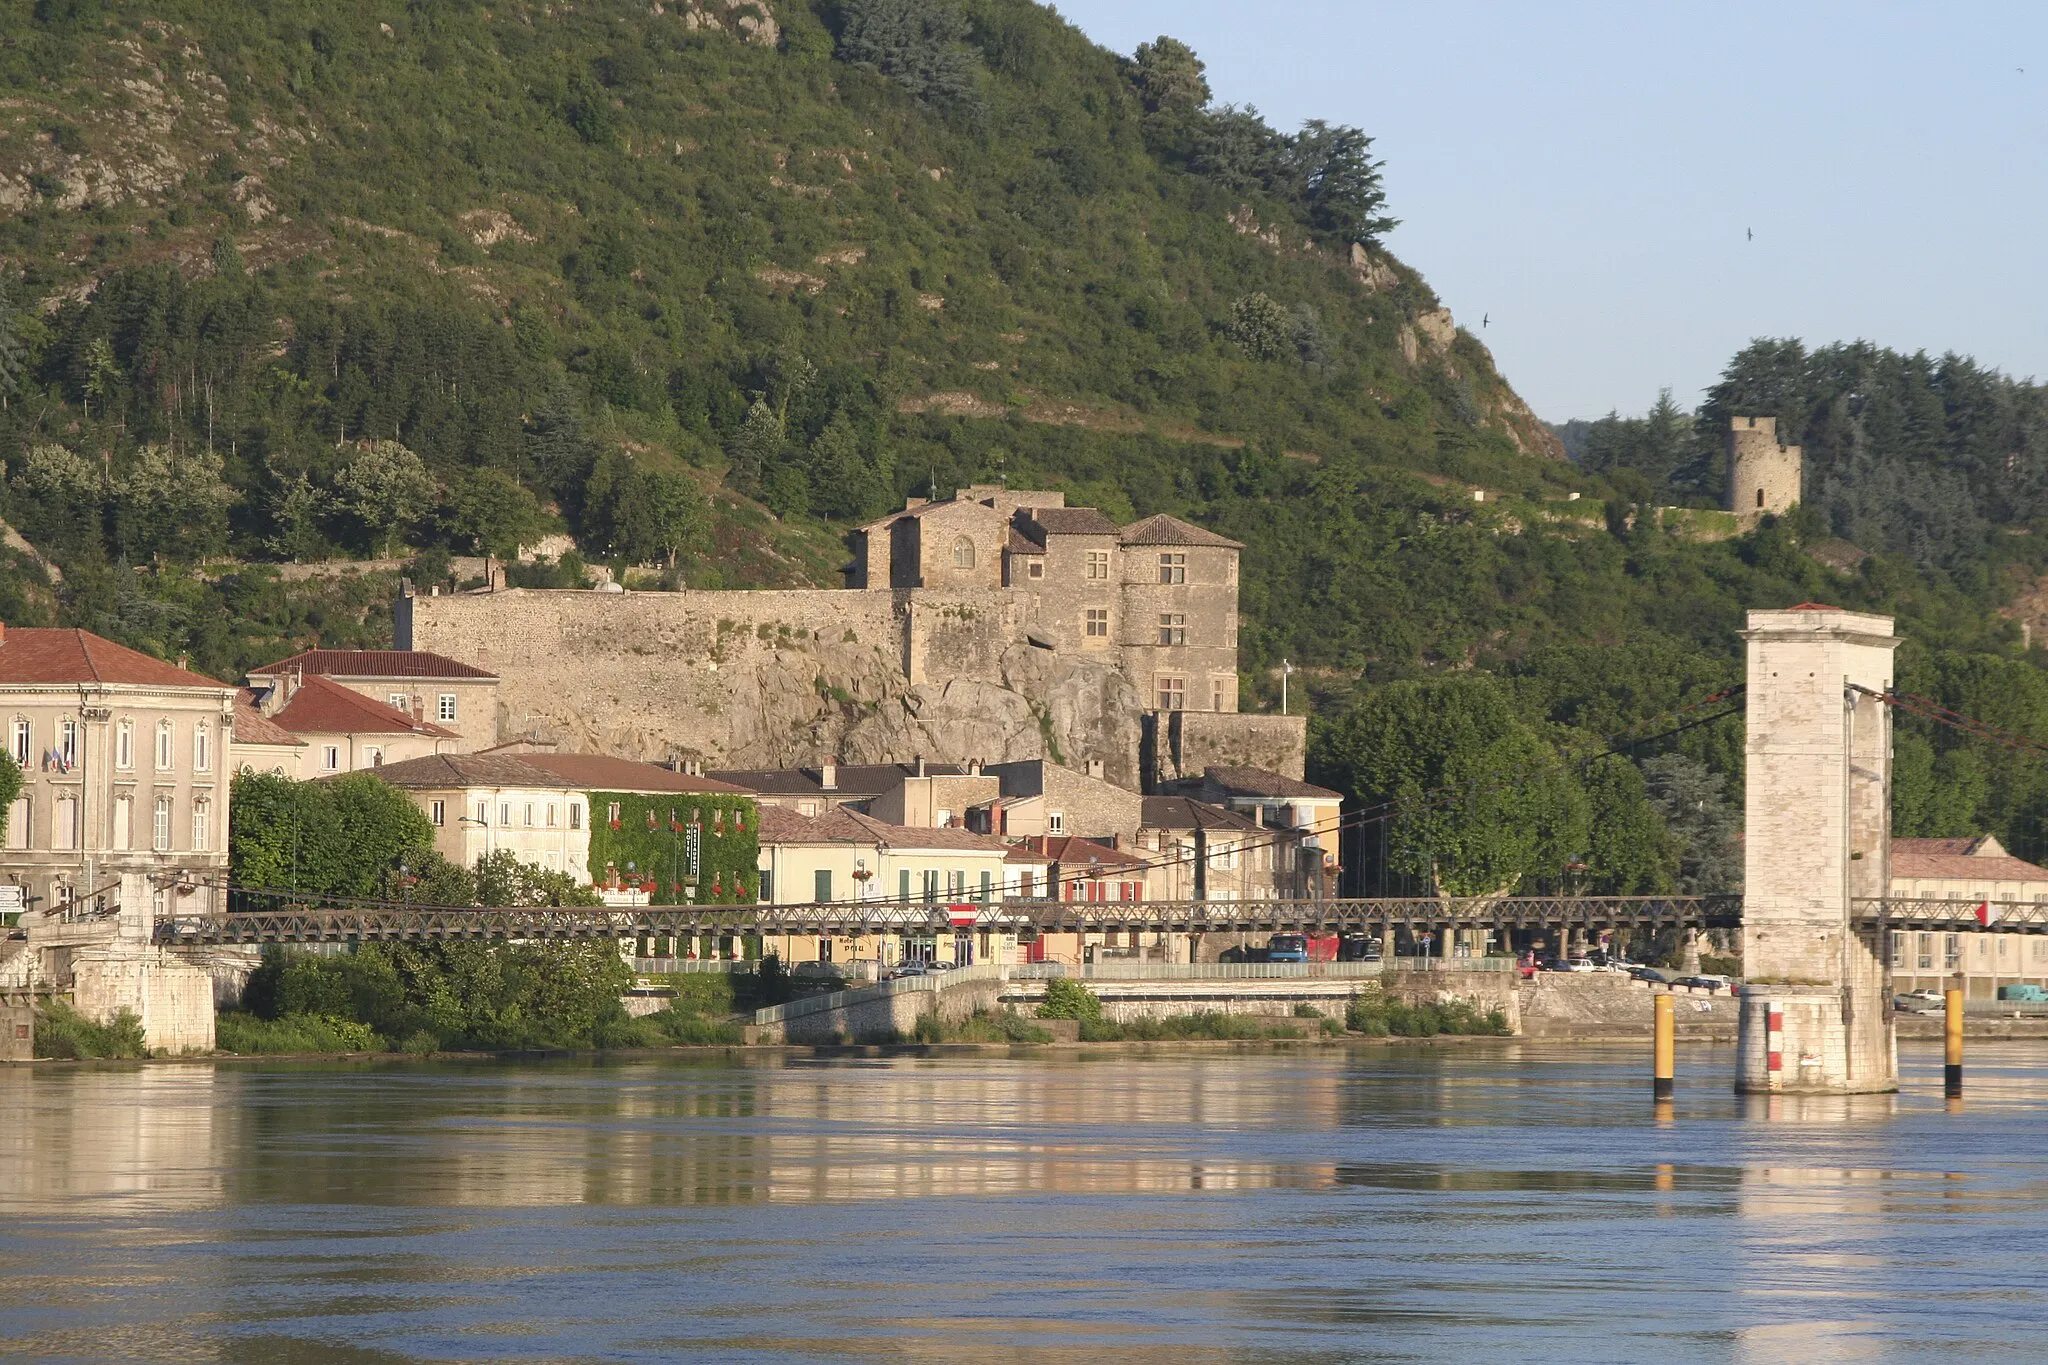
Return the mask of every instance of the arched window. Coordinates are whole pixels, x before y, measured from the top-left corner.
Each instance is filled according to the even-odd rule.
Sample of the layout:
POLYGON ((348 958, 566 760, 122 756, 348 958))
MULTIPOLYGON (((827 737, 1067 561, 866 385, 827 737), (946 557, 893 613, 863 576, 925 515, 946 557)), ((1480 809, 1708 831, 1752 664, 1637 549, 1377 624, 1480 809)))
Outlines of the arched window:
POLYGON ((959 569, 973 569, 976 563, 976 551, 973 541, 968 537, 962 536, 956 539, 953 548, 953 558, 954 566, 959 569))

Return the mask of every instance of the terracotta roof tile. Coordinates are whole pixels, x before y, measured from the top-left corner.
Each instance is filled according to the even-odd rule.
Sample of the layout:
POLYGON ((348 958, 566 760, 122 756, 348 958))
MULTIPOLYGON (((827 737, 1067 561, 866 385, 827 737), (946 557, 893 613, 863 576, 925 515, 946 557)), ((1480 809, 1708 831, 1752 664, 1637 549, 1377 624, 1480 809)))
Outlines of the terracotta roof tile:
POLYGON ((1997 882, 2048 882, 2048 870, 2000 851, 1996 853, 1978 852, 1984 840, 1971 838, 1893 839, 1891 853, 1891 877, 1896 880, 1945 880, 1986 885, 1997 882))
POLYGON ((436 754, 379 766, 368 771, 395 787, 432 790, 463 787, 506 787, 580 791, 581 785, 513 756, 471 754, 436 754))
POLYGON ((368 679, 397 678, 495 680, 497 675, 433 652, 405 650, 350 650, 311 649, 250 672, 251 677, 269 677, 297 669, 310 676, 368 679))
POLYGON ((597 754, 527 753, 518 756, 521 761, 553 773, 586 789, 642 793, 715 794, 748 794, 744 787, 706 777, 678 772, 650 763, 597 754))
POLYGON ((256 708, 254 689, 240 688, 238 692, 233 725, 233 743, 301 747, 308 742, 278 726, 256 708))
POLYGON ((1294 797, 1322 800, 1342 800, 1341 793, 1267 770, 1251 767, 1222 765, 1205 768, 1203 785, 1231 795, 1271 797, 1294 797))
POLYGON ((454 732, 391 707, 320 676, 309 676, 291 699, 273 718, 277 725, 296 734, 412 733, 442 738, 459 738, 454 732))
POLYGON ((0 684, 65 684, 90 683, 163 687, 225 688, 230 685, 187 670, 80 629, 11 628, 0 634, 0 684))
POLYGON ((1150 796, 1143 798, 1142 823, 1145 828, 1164 830, 1225 830, 1235 833, 1266 833, 1266 827, 1238 812, 1187 797, 1175 796, 1150 796))
POLYGON ((1120 543, 1128 545, 1196 546, 1244 549, 1242 544, 1168 515, 1159 514, 1124 527, 1120 533, 1120 543))
POLYGON ((1115 536, 1119 534, 1118 526, 1096 508, 1064 508, 1024 508, 1022 515, 1048 535, 1084 535, 1115 536))

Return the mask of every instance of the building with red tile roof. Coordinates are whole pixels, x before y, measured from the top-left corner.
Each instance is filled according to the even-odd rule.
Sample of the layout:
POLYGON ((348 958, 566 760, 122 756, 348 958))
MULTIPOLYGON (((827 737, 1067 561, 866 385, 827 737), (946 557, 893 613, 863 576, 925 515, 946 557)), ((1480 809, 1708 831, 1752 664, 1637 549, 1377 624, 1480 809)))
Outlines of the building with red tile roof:
POLYGON ((198 911, 213 908, 225 873, 236 693, 235 687, 80 629, 0 627, 0 734, 24 775, 20 795, 8 812, 0 851, 0 900, 6 909, 36 912, 101 891, 129 872, 147 872, 162 907, 198 911))
POLYGON ((450 752, 473 752, 492 747, 498 741, 498 676, 488 671, 431 651, 310 649, 249 672, 248 681, 260 694, 260 709, 271 716, 290 704, 297 690, 310 679, 323 679, 439 727, 450 741, 450 752))
POLYGON ((269 717, 277 727, 305 741, 309 747, 300 776, 310 778, 366 769, 446 752, 460 752, 460 736, 450 730, 380 702, 324 677, 310 676, 297 686, 284 706, 269 717))

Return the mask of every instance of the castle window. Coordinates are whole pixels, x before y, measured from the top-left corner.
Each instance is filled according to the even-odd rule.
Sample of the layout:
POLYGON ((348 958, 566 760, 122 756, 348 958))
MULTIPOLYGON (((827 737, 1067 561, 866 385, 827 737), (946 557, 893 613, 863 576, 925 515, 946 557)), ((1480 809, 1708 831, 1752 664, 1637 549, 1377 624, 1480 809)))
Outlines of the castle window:
POLYGON ((444 723, 452 723, 457 720, 458 704, 457 694, 449 693, 443 693, 438 696, 438 720, 444 723))
POLYGON ((1765 493, 1763 489, 1759 488, 1756 493, 1756 504, 1759 509, 1763 508, 1765 504, 1765 493))
POLYGON ((1163 646, 1182 646, 1186 644, 1186 618, 1185 614, 1160 614, 1159 621, 1159 644, 1163 646))
POLYGON ((1028 562, 1027 576, 1032 579, 1042 579, 1044 575, 1044 563, 1040 560, 1034 559, 1028 562))
POLYGON ((976 552, 972 540, 964 535, 954 541, 952 556, 954 567, 958 569, 973 569, 976 563, 976 552))
POLYGON ((1109 613, 1107 609, 1087 609, 1085 613, 1084 632, 1087 638, 1106 638, 1109 634, 1109 613))
POLYGON ((1186 583, 1186 553, 1162 553, 1159 557, 1159 583, 1167 585, 1177 585, 1186 583))
POLYGON ((1108 551, 1088 551, 1086 558, 1086 576, 1088 580, 1095 581, 1107 580, 1110 575, 1110 555, 1108 551))
POLYGON ((1159 677, 1157 684, 1157 709, 1163 711, 1180 711, 1185 709, 1186 695, 1186 679, 1175 677, 1159 677))
POLYGON ((1212 687, 1211 710, 1215 712, 1223 712, 1226 708, 1227 689, 1231 684, 1221 679, 1212 679, 1212 687))

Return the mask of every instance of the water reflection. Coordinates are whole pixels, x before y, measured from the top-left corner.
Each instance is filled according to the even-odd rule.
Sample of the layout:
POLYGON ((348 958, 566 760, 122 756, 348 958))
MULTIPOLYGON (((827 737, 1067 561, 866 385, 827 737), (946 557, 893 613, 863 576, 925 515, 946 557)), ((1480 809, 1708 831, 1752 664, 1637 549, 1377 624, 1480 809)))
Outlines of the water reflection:
POLYGON ((1561 1051, 1496 1045, 1098 1058, 422 1066, 391 1064, 0 1069, 0 1222, 0 1357, 255 1360, 841 1358, 1188 1361, 1525 1358, 1826 1359, 1942 1349, 2048 1354, 2048 1251, 2034 1231, 2048 1213, 2048 1164, 2036 1153, 2048 1062, 2023 1048, 1974 1056, 1966 1107, 1946 1107, 1916 1053, 1899 1097, 1737 1099, 1729 1090, 1731 1053, 1687 1053, 1678 1097, 1652 1105, 1638 1049, 1561 1051))

